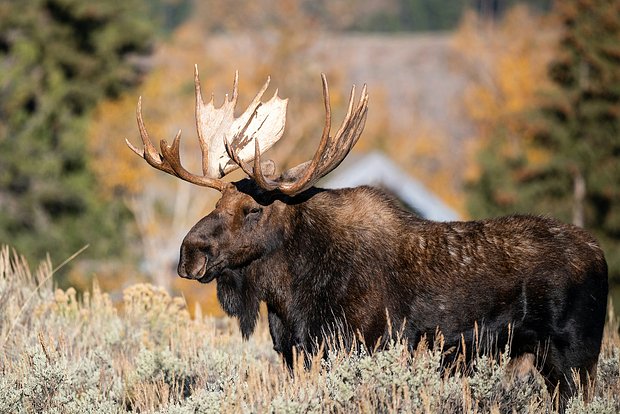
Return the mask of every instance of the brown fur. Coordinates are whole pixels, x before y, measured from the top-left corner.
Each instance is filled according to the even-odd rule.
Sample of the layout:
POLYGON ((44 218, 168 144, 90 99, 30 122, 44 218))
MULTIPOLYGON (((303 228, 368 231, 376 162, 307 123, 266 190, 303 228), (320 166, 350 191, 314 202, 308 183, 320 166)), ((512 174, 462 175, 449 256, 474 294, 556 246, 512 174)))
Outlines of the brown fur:
POLYGON ((600 349, 607 299, 607 265, 602 251, 595 240, 584 230, 549 218, 529 216, 512 216, 480 221, 443 223, 424 220, 400 208, 395 200, 381 191, 370 187, 336 190, 311 189, 295 197, 259 190, 251 180, 243 180, 225 191, 214 211, 195 225, 186 237, 181 248, 179 275, 206 283, 216 278, 218 285, 218 298, 228 313, 239 318, 243 336, 249 336, 254 328, 260 300, 267 303, 270 327, 275 349, 282 354, 288 364, 292 365, 294 348, 307 352, 316 352, 318 344, 336 328, 352 334, 359 333, 369 347, 390 337, 389 325, 404 328, 403 334, 413 348, 424 335, 432 341, 438 327, 444 336, 448 362, 461 352, 501 350, 510 339, 512 356, 537 353, 538 368, 546 378, 551 390, 559 383, 563 402, 576 391, 570 369, 578 369, 582 378, 595 367, 600 349))

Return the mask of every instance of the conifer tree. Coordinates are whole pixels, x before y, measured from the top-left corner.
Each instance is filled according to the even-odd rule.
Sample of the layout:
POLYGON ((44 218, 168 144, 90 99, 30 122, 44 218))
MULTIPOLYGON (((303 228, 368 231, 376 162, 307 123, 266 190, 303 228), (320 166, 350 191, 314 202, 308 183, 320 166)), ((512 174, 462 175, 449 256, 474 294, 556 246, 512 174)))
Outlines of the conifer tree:
POLYGON ((612 0, 567 0, 556 3, 555 9, 563 28, 557 56, 550 66, 549 74, 555 88, 546 94, 538 108, 529 114, 519 117, 523 134, 517 149, 507 156, 495 150, 506 137, 499 126, 492 142, 481 155, 483 174, 473 187, 470 206, 473 216, 483 216, 519 212, 527 212, 551 215, 591 230, 601 242, 610 266, 610 276, 620 281, 620 3, 612 0), (545 155, 531 163, 527 154, 532 151, 545 155))
POLYGON ((28 0, 12 1, 0 0, 0 136, 0 243, 8 243, 34 261, 43 258, 48 251, 54 263, 58 263, 87 243, 91 245, 89 253, 97 256, 117 253, 123 244, 122 223, 128 215, 120 206, 102 199, 87 159, 85 134, 89 112, 101 98, 117 96, 126 88, 136 84, 141 73, 137 58, 150 50, 151 32, 145 1, 139 0, 85 2, 80 0, 28 0))

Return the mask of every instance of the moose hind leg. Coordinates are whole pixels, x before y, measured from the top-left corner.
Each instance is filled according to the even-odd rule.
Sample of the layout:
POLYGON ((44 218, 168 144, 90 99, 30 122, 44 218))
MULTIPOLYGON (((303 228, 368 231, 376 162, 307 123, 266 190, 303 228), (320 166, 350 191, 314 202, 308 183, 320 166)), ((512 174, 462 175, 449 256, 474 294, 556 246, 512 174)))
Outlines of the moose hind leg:
POLYGON ((549 394, 553 396, 557 388, 558 392, 558 404, 559 412, 564 412, 570 398, 574 396, 581 390, 586 401, 588 400, 590 395, 593 391, 592 387, 596 372, 596 365, 598 357, 598 353, 587 352, 587 349, 593 349, 586 344, 574 342, 572 345, 567 346, 563 342, 561 348, 551 340, 543 355, 539 355, 539 359, 542 358, 542 367, 540 370, 545 380, 549 394))
POLYGON ((560 411, 565 408, 568 400, 581 390, 586 401, 593 392, 593 381, 601 347, 607 303, 607 278, 606 269, 593 269, 590 274, 584 276, 582 284, 570 286, 553 294, 548 302, 548 306, 540 316, 539 320, 546 320, 547 322, 539 326, 538 339, 548 338, 541 343, 543 349, 538 359, 542 364, 541 372, 547 381, 549 390, 554 390, 559 385, 559 395, 560 411))

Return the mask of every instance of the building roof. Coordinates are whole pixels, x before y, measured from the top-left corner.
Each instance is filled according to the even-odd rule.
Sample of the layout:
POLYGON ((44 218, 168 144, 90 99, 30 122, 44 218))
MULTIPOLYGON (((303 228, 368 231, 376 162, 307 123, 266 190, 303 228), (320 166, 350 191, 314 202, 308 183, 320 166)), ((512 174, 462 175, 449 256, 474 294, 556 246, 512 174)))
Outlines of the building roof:
POLYGON ((431 220, 442 221, 452 221, 460 219, 458 213, 447 205, 417 180, 411 177, 386 156, 378 151, 374 151, 357 157, 351 155, 344 161, 342 165, 320 182, 320 186, 326 188, 343 188, 364 185, 371 185, 383 188, 391 192, 407 206, 423 217, 431 220))

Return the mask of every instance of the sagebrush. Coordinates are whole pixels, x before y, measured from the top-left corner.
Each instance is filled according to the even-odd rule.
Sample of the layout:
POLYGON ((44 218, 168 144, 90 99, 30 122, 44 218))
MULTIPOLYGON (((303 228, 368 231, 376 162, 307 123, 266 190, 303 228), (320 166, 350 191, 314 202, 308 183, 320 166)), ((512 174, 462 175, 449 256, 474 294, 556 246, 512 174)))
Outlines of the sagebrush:
MULTIPOLYGON (((546 391, 542 378, 526 366, 512 363, 501 349, 497 358, 478 357, 467 374, 441 375, 442 350, 421 346, 411 355, 406 343, 395 341, 389 349, 369 355, 362 346, 350 351, 327 345, 325 358, 315 358, 310 369, 287 370, 273 350, 266 323, 262 319, 256 334, 244 342, 233 320, 190 315, 182 298, 173 298, 160 288, 144 284, 129 286, 117 304, 95 284, 90 292, 80 295, 73 289, 54 291, 50 263, 44 263, 32 273, 24 260, 3 247, 0 256, 0 413, 112 413, 135 412, 164 413, 224 413, 239 412, 272 413, 374 412, 451 413, 530 413, 553 412, 554 400, 546 391)), ((610 314, 597 373, 597 389, 591 403, 586 405, 579 396, 569 402, 568 413, 620 413, 620 339, 615 318, 610 314)))

